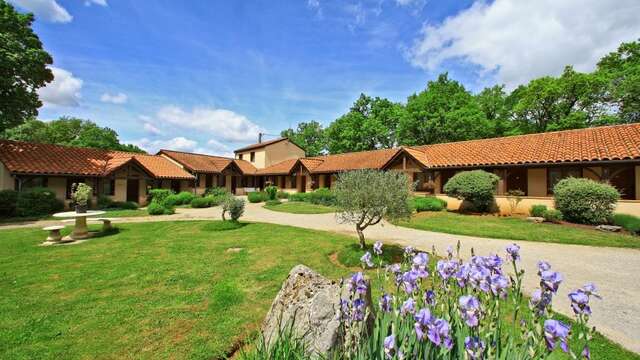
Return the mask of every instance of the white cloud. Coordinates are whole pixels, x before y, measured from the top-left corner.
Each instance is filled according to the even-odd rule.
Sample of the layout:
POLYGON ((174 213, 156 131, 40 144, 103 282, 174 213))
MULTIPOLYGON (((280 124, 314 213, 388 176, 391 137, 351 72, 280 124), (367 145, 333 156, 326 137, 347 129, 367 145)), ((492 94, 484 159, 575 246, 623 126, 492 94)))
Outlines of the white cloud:
POLYGON ((147 138, 138 139, 130 142, 138 146, 150 153, 155 153, 161 149, 166 149, 191 152, 195 150, 198 145, 197 141, 193 140, 183 137, 174 137, 176 138, 166 139, 151 140, 147 138))
POLYGON ((86 0, 84 3, 85 6, 90 6, 94 4, 97 5, 105 7, 108 6, 107 0, 86 0))
POLYGON ((448 18, 439 25, 426 24, 423 28, 422 33, 407 54, 409 61, 415 66, 430 70, 438 69, 445 61, 459 60, 478 66, 483 73, 494 73, 498 80, 511 88, 539 76, 560 74, 565 65, 573 64, 578 71, 590 71, 604 54, 613 50, 622 42, 635 40, 640 32, 640 22, 637 17, 640 12, 640 0, 603 1, 599 0, 543 0, 537 1, 497 0, 491 3, 477 0, 470 8, 448 18))
POLYGON ((69 23, 73 18, 64 7, 58 4, 56 0, 10 0, 10 2, 19 7, 35 14, 37 19, 43 19, 50 22, 69 23))
POLYGON ((127 95, 123 93, 119 93, 115 94, 104 93, 101 97, 100 100, 103 102, 117 104, 122 104, 126 103, 128 99, 127 95))
POLYGON ((55 67, 50 67, 55 79, 44 87, 39 89, 38 93, 45 106, 77 106, 78 102, 81 97, 80 91, 84 80, 74 77, 72 73, 63 69, 55 67))
POLYGON ((323 10, 322 8, 319 0, 308 0, 307 3, 307 7, 315 11, 316 15, 319 19, 322 19, 323 17, 323 10))
POLYGON ((143 129, 148 133, 155 135, 160 135, 164 133, 158 128, 149 122, 145 122, 143 125, 143 129))
POLYGON ((165 106, 159 110, 156 117, 159 121, 163 121, 174 126, 192 130, 201 133, 205 132, 218 139, 225 141, 240 142, 251 141, 256 139, 258 134, 262 129, 244 116, 229 110, 203 107, 199 108, 195 108, 191 111, 186 111, 176 106, 165 106))

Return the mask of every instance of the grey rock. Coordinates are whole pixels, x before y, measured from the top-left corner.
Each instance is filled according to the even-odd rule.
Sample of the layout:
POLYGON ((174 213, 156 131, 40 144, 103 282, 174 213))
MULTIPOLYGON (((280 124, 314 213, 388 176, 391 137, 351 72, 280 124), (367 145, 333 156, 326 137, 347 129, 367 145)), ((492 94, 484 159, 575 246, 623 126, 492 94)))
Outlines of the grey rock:
MULTIPOLYGON (((341 289, 339 284, 326 278, 303 265, 297 265, 290 272, 281 289, 274 300, 263 324, 262 334, 267 344, 273 344, 284 330, 291 326, 293 335, 304 340, 307 344, 311 355, 326 356, 341 343, 339 314, 341 294, 346 293, 345 289, 341 289)), ((369 293, 367 304, 371 304, 369 293)))
POLYGON ((601 231, 608 232, 618 232, 622 229, 621 228, 620 226, 610 225, 599 225, 595 228, 601 231))
POLYGON ((533 222, 536 223, 542 223, 544 222, 544 218, 542 217, 527 217, 527 221, 533 222))

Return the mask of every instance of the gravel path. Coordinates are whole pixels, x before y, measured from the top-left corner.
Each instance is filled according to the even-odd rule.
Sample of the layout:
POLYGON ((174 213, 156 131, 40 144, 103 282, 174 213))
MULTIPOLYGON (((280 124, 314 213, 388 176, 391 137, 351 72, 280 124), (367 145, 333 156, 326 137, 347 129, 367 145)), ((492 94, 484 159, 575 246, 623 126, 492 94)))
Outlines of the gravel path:
MULTIPOLYGON (((521 246, 522 264, 526 272, 524 285, 527 294, 537 287, 536 264, 537 260, 548 260, 552 265, 553 269, 562 273, 565 279, 554 301, 554 309, 568 316, 572 316, 567 295, 570 291, 590 282, 595 283, 603 297, 602 301, 594 300, 592 305, 593 313, 591 324, 608 337, 636 353, 640 353, 640 283, 636 277, 640 275, 640 250, 631 249, 609 248, 516 241, 521 246)), ((409 245, 429 251, 434 245, 439 253, 444 253, 448 245, 455 246, 460 239, 463 254, 469 255, 471 247, 479 254, 495 253, 504 256, 506 246, 513 241, 446 234, 393 226, 387 223, 367 228, 365 233, 369 242, 379 240, 404 246, 409 245)), ((270 223, 343 233, 355 237, 354 227, 337 223, 333 214, 304 215, 282 213, 263 209, 261 204, 247 204, 244 220, 270 223)), ((220 208, 201 209, 179 208, 176 215, 168 216, 140 217, 117 219, 113 222, 135 222, 220 219, 220 208)), ((0 225, 0 229, 23 227, 43 226, 59 223, 55 221, 39 221, 15 225, 0 225)))

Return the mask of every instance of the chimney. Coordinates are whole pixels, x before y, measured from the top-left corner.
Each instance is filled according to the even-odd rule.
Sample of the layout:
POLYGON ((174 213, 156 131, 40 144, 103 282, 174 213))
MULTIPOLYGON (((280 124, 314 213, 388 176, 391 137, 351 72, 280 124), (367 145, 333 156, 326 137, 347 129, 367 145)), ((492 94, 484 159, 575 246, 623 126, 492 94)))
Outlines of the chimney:
POLYGON ((258 139, 258 143, 262 143, 262 141, 263 133, 259 133, 258 139))

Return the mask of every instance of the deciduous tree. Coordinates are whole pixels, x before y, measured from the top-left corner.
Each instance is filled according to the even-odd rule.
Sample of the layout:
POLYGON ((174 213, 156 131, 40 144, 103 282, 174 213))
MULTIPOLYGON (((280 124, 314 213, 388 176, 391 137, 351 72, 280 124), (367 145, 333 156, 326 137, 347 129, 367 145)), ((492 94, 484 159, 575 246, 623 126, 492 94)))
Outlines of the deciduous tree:
POLYGON ((326 148, 326 141, 323 127, 318 121, 312 121, 308 122, 300 122, 295 130, 290 128, 282 131, 280 136, 288 138, 295 143, 305 149, 306 156, 318 156, 325 152, 326 148))

